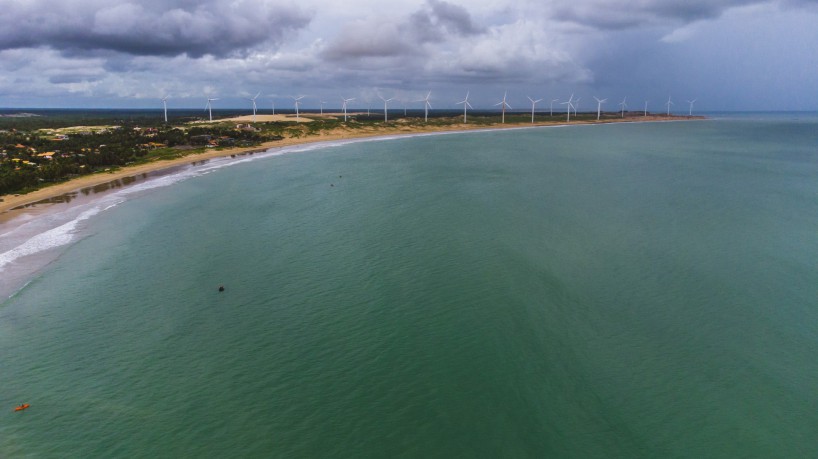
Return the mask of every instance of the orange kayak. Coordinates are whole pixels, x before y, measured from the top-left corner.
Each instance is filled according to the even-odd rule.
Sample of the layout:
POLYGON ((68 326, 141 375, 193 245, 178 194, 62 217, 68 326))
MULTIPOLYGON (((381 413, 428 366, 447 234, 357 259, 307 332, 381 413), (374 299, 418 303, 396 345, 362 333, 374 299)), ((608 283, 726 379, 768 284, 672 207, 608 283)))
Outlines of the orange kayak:
POLYGON ((21 411, 26 409, 30 407, 30 404, 26 403, 15 407, 14 411, 21 411))

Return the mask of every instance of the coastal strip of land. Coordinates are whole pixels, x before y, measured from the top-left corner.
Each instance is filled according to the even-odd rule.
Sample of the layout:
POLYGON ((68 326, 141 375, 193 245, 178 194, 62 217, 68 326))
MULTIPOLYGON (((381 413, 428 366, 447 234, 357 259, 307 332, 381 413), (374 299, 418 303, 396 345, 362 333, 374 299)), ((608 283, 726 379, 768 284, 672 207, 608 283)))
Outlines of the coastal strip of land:
POLYGON ((0 223, 8 223, 18 216, 30 211, 32 207, 49 205, 48 200, 73 192, 102 185, 131 177, 135 177, 211 159, 265 151, 272 149, 319 142, 328 142, 362 138, 442 132, 484 130, 589 124, 600 124, 630 122, 648 122, 686 120, 690 117, 673 117, 648 115, 598 121, 590 121, 530 123, 513 123, 488 125, 455 123, 448 125, 438 125, 422 127, 414 126, 403 126, 397 123, 388 124, 362 129, 346 129, 340 128, 321 132, 311 136, 285 138, 249 147, 239 147, 213 150, 187 155, 179 158, 159 160, 79 177, 25 194, 0 196, 0 223))

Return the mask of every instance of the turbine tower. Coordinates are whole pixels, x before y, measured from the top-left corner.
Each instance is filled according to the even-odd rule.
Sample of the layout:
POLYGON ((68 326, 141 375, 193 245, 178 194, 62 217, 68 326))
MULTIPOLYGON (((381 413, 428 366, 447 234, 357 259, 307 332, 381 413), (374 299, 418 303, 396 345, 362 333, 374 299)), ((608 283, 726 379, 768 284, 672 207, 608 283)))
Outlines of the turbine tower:
POLYGON ((624 97, 622 102, 618 103, 621 107, 621 117, 624 118, 624 113, 625 109, 627 106, 626 101, 626 97, 624 97))
POLYGON ((379 95, 378 96, 384 103, 384 122, 386 123, 388 120, 388 110, 387 106, 388 102, 394 99, 394 97, 392 98, 386 99, 379 95))
POLYGON ((274 99, 271 99, 271 102, 272 114, 275 115, 275 103, 274 99))
POLYGON ((577 114, 577 110, 579 105, 580 98, 577 98, 574 102, 574 110, 575 118, 577 114))
POLYGON ((290 97, 294 100, 294 104, 296 113, 296 117, 297 123, 299 120, 299 112, 300 100, 304 98, 305 96, 294 97, 292 96, 290 97))
POLYGON ((209 121, 212 122, 212 101, 220 100, 217 98, 208 98, 207 100, 207 104, 205 108, 208 110, 209 114, 209 121))
POLYGON ((594 96, 594 99, 598 102, 597 117, 597 121, 601 120, 600 119, 601 111, 601 107, 602 103, 606 102, 608 98, 600 100, 594 96))
POLYGON ((507 96, 507 90, 503 98, 499 103, 495 104, 495 106, 500 105, 501 105, 502 113, 502 121, 501 121, 504 125, 504 121, 506 108, 511 109, 511 107, 507 102, 506 100, 507 96))
POLYGON ((553 103, 555 102, 559 102, 559 99, 552 99, 550 103, 550 116, 553 116, 553 103))
POLYGON ((670 108, 673 103, 670 96, 669 97, 667 103, 666 101, 667 111, 667 116, 669 116, 670 112, 670 108))
POLYGON ((574 107, 572 103, 573 99, 573 94, 571 94, 571 96, 568 101, 560 103, 562 104, 560 105, 567 105, 567 121, 565 122, 570 122, 570 118, 571 110, 574 107))
POLYGON ((431 93, 431 91, 429 91, 424 99, 418 100, 418 102, 424 102, 424 122, 428 122, 428 112, 431 107, 429 100, 431 93))
POLYGON ((527 96, 529 100, 530 100, 532 104, 531 119, 531 123, 534 124, 534 119, 535 107, 536 103, 537 103, 543 100, 544 99, 539 99, 535 100, 533 99, 529 96, 527 96))
POLYGON ((459 104, 463 104, 464 106, 464 124, 468 123, 467 122, 467 108, 473 108, 468 101, 469 96, 469 92, 467 90, 466 98, 462 101, 456 103, 459 104))
POLYGON ((256 99, 259 97, 260 93, 260 92, 256 94, 256 96, 248 100, 252 102, 253 112, 253 121, 255 124, 256 120, 256 110, 257 112, 256 99))
POLYGON ((164 109, 164 120, 166 124, 168 123, 167 110, 167 106, 166 102, 169 97, 170 96, 165 96, 162 100, 163 105, 164 109))
POLYGON ((689 115, 687 116, 692 116, 692 108, 694 101, 695 103, 697 99, 693 99, 691 102, 691 100, 687 100, 687 101, 689 104, 689 115))
POLYGON ((355 100, 355 98, 350 98, 348 99, 342 98, 343 104, 342 102, 342 106, 344 113, 344 122, 347 122, 347 106, 348 102, 355 100))
POLYGON ((644 106, 644 117, 648 116, 647 115, 647 108, 648 102, 646 99, 644 106))
POLYGON ((324 101, 320 101, 320 114, 323 115, 323 107, 325 103, 326 105, 326 102, 324 101))

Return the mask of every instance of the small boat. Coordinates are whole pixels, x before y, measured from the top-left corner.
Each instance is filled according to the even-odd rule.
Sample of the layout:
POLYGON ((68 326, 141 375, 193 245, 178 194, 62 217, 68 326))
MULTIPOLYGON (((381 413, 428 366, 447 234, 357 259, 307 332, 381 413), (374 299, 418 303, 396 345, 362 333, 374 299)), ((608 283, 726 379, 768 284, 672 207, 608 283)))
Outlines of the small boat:
POLYGON ((15 412, 24 410, 30 407, 30 404, 26 403, 24 403, 14 408, 14 410, 15 412))

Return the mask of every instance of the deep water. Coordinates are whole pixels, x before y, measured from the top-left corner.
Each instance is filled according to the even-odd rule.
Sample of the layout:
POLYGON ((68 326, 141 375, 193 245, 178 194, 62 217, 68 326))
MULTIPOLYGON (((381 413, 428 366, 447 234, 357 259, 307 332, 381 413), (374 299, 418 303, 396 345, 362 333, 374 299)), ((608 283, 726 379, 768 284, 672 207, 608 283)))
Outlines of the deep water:
MULTIPOLYGON (((356 143, 187 170, 166 186, 144 187, 65 217, 67 245, 42 243, 54 258, 0 308, 0 457, 692 457, 818 457, 818 230, 818 119, 800 116, 740 116, 706 121, 570 127, 441 135, 356 143), (11 412, 22 401, 32 404, 25 412, 11 412)), ((27 261, 22 249, 4 254, 7 268, 27 261)))

